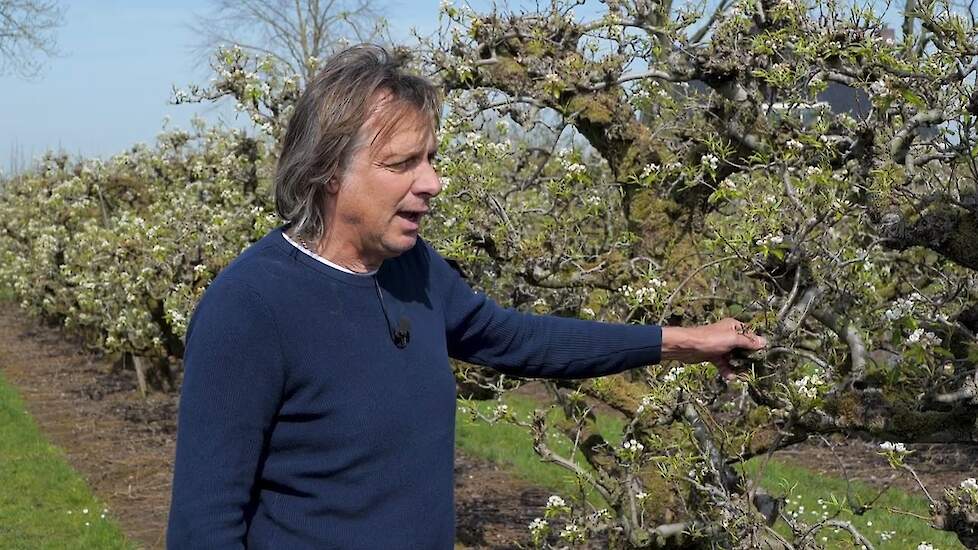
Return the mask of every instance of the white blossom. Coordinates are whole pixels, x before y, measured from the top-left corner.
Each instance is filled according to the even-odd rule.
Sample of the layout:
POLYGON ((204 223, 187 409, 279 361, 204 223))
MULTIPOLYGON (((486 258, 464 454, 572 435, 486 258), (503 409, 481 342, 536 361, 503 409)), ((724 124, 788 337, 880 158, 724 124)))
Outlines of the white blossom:
POLYGON ((654 303, 659 294, 660 289, 666 286, 665 281, 655 278, 650 278, 644 287, 636 288, 630 285, 624 285, 618 289, 619 291, 626 299, 639 305, 650 305, 654 303))
POLYGON ((655 401, 652 396, 646 396, 642 398, 640 406, 636 409, 636 414, 641 414, 649 407, 653 405, 655 401))
POLYGON ((646 165, 641 174, 640 178, 644 179, 649 177, 654 173, 660 171, 660 166, 655 163, 651 163, 646 165))
POLYGON ((631 439, 626 441, 622 444, 623 448, 627 451, 641 452, 645 448, 641 443, 634 439, 631 439))
POLYGON ((662 377, 662 380, 667 383, 670 384, 674 382, 685 372, 685 368, 681 366, 674 368, 667 373, 662 377))
POLYGON ((938 337, 932 332, 926 331, 922 328, 918 328, 911 333, 907 338, 907 341, 912 344, 919 343, 923 346, 926 347, 933 345, 941 345, 942 339, 938 337))
POLYGON ((973 490, 978 491, 978 480, 975 478, 968 478, 961 482, 960 487, 966 490, 973 490))
POLYGON ((575 523, 570 523, 564 527, 559 536, 564 539, 573 542, 582 540, 584 535, 583 529, 575 523))
POLYGON ((825 381, 820 372, 812 375, 807 375, 798 380, 794 381, 793 384, 799 394, 810 400, 813 400, 817 398, 819 393, 819 388, 825 385, 825 381))
POLYGON ((763 246, 776 246, 782 244, 784 240, 784 237, 780 235, 768 235, 763 237, 757 241, 757 244, 763 246))
POLYGON ((586 168, 583 164, 577 163, 571 163, 565 168, 569 174, 576 175, 582 174, 586 172, 586 168))
POLYGON ((566 506, 566 503, 563 498, 557 495, 553 495, 548 498, 546 506, 548 509, 557 508, 561 508, 566 506))
POLYGON ((872 83, 869 88, 870 93, 875 96, 881 96, 886 95, 888 91, 888 87, 886 83, 881 80, 877 80, 872 83))
POLYGON ((649 91, 643 88, 639 88, 632 94, 632 98, 638 100, 648 99, 650 96, 649 91))
POLYGON ((887 441, 880 444, 880 448, 884 451, 900 453, 906 453, 907 451, 904 443, 895 443, 887 441))
POLYGON ((719 158, 712 154, 705 154, 701 160, 701 164, 705 166, 709 166, 712 170, 716 170, 719 164, 719 158))
POLYGON ((918 293, 915 292, 906 298, 900 298, 895 301, 890 308, 884 312, 884 318, 889 321, 894 321, 904 317, 912 313, 917 303, 923 301, 923 297, 918 293))

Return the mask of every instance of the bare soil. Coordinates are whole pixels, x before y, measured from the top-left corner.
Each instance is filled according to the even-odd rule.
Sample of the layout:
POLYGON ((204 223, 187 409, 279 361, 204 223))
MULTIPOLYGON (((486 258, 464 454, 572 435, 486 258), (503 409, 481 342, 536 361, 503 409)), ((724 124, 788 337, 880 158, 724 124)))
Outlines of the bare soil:
MULTIPOLYGON (((827 440, 811 439, 803 444, 779 451, 776 455, 779 460, 802 466, 817 473, 870 484, 879 487, 889 486, 922 496, 921 488, 908 472, 893 470, 879 453, 879 442, 854 438, 835 437, 827 440)), ((966 478, 978 475, 978 446, 958 444, 906 444, 912 454, 904 461, 914 469, 931 495, 938 499, 945 487, 956 487, 966 478)))
MULTIPOLYGON (((85 351, 61 330, 41 326, 11 304, 0 303, 0 371, 22 396, 28 411, 48 438, 63 450, 69 462, 87 481, 95 494, 104 501, 128 537, 146 549, 163 548, 166 522, 169 507, 176 429, 177 395, 155 393, 144 399, 139 396, 134 372, 113 370, 112 360, 85 351)), ((505 549, 528 545, 528 523, 541 515, 549 492, 508 474, 490 462, 457 453, 455 467, 457 540, 461 548, 505 549)))

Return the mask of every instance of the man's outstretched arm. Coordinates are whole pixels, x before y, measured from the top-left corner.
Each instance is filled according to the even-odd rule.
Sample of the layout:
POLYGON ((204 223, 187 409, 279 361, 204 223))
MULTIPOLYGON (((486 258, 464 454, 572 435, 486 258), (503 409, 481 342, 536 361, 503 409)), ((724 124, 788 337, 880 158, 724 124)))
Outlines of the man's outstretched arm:
POLYGON ((766 346, 766 339, 747 330, 744 324, 732 318, 726 318, 712 324, 692 327, 662 327, 662 360, 675 360, 686 363, 694 363, 708 361, 716 364, 725 380, 735 376, 729 361, 730 354, 737 349, 756 351, 766 346))

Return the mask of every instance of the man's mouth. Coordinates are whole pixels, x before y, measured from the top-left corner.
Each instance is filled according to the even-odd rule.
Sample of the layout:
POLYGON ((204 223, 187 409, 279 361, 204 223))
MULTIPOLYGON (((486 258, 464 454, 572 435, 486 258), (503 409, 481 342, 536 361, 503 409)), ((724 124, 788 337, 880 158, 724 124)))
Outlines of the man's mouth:
POLYGON ((398 215, 415 224, 418 224, 426 212, 427 211, 399 211, 398 215))

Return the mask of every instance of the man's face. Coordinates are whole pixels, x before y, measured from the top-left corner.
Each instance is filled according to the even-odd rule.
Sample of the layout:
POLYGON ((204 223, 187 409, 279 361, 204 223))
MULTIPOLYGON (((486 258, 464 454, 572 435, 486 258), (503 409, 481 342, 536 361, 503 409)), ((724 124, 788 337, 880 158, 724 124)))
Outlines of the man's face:
POLYGON ((377 266, 383 259, 397 256, 411 249, 415 244, 422 217, 429 211, 429 201, 441 191, 441 183, 432 165, 436 151, 435 137, 431 122, 413 113, 402 118, 388 135, 373 139, 383 122, 375 119, 382 117, 385 109, 381 109, 378 116, 369 118, 363 131, 367 142, 354 153, 331 198, 334 202, 332 212, 333 219, 327 232, 329 240, 340 245, 347 255, 357 255, 367 266, 377 266))

